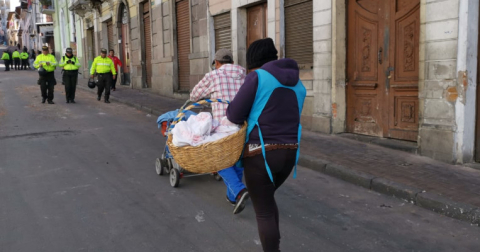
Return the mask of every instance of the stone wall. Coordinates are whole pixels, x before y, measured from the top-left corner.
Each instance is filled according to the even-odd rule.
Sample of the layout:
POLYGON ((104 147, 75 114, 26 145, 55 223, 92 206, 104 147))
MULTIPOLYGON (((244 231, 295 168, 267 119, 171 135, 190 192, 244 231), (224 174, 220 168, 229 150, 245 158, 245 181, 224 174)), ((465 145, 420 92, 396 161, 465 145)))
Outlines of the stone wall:
POLYGON ((456 89, 456 70, 458 31, 458 12, 459 0, 423 0, 421 3, 421 29, 420 46, 420 51, 419 102, 420 106, 419 117, 420 122, 419 137, 419 145, 421 154, 430 157, 447 162, 454 162, 454 134, 456 126, 455 121, 455 102, 458 95, 456 89))

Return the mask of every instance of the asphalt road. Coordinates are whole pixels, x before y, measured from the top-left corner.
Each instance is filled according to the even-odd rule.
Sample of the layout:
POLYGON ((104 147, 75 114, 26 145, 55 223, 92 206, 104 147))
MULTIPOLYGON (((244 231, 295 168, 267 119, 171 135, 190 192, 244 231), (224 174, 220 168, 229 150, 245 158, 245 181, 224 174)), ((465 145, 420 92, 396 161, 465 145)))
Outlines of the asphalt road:
MULTIPOLYGON (((77 89, 77 104, 66 104, 61 84, 56 86, 55 105, 42 104, 35 71, 4 71, 0 68, 0 252, 113 251, 164 251, 187 252, 193 251, 214 252, 261 251, 254 214, 251 204, 239 215, 232 215, 232 206, 225 201, 225 186, 208 175, 182 179, 178 188, 171 188, 167 177, 157 177, 153 164, 166 143, 156 126, 156 118, 119 103, 106 104, 95 99, 96 95, 77 89)), ((369 191, 299 166, 298 179, 289 179, 276 194, 281 216, 282 251, 328 252, 345 251, 480 251, 480 228, 463 222, 433 213, 400 200, 369 191)))

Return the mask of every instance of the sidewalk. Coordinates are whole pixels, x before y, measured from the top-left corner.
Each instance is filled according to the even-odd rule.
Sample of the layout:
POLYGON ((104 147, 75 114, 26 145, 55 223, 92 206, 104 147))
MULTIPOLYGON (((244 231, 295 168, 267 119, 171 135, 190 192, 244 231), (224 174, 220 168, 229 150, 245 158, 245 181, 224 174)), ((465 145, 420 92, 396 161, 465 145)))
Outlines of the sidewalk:
MULTIPOLYGON (((403 151, 395 150, 334 135, 321 134, 303 130, 301 146, 301 156, 299 160, 299 165, 333 176, 354 184, 382 193, 393 196, 444 215, 470 222, 476 225, 480 225, 480 171, 464 166, 447 164, 403 151)), ((128 87, 117 85, 117 91, 112 91, 110 100, 123 103, 157 116, 165 112, 179 108, 185 101, 160 96, 147 91, 132 89, 128 87)), ((93 93, 97 89, 88 89, 87 80, 79 77, 78 87, 93 93)), ((301 172, 298 176, 302 176, 301 172)))

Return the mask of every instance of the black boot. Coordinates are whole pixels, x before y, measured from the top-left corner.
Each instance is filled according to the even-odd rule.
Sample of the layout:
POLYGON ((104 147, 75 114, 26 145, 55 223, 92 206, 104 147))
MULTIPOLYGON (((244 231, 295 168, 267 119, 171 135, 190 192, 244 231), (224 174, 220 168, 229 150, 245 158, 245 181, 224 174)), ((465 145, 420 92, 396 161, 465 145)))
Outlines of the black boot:
POLYGON ((42 103, 45 103, 46 99, 47 98, 42 98, 42 103))
POLYGON ((70 103, 77 103, 73 100, 70 100, 70 103))
POLYGON ((99 102, 101 100, 101 96, 98 96, 97 99, 99 102))
POLYGON ((66 103, 70 103, 70 100, 66 100, 66 103))
POLYGON ((53 101, 49 100, 48 99, 48 104, 55 104, 53 101))
POLYGON ((110 103, 108 99, 105 99, 105 103, 110 103))

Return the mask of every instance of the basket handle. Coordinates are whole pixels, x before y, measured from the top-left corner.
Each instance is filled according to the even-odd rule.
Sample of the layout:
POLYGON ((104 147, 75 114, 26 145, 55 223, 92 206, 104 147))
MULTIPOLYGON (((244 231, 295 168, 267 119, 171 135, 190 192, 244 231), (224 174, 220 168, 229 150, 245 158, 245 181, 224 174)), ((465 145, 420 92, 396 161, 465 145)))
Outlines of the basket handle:
POLYGON ((189 105, 190 101, 187 101, 179 110, 179 111, 174 119, 170 125, 170 126, 168 130, 169 135, 171 131, 175 126, 175 124, 176 124, 184 119, 186 111, 190 110, 194 108, 200 107, 203 105, 214 103, 219 103, 230 104, 230 101, 226 100, 218 99, 204 99, 193 103, 189 105))

